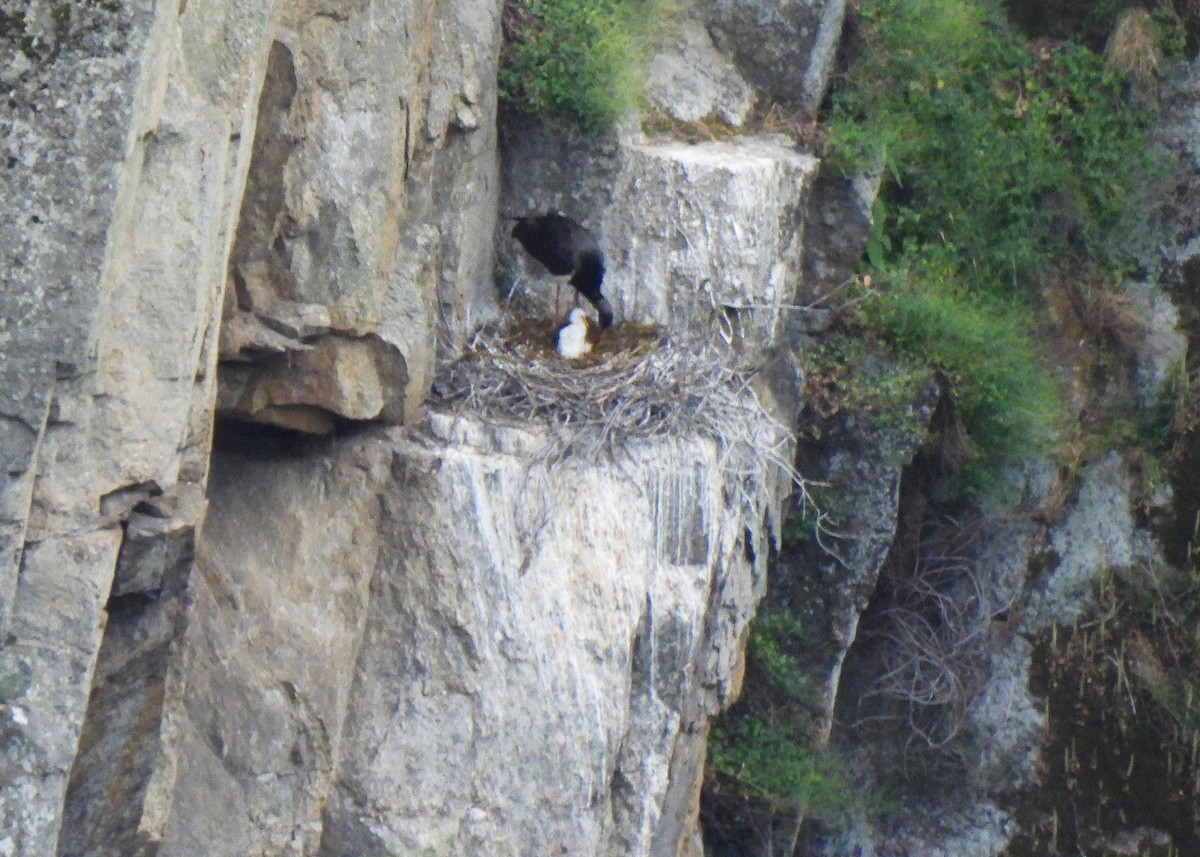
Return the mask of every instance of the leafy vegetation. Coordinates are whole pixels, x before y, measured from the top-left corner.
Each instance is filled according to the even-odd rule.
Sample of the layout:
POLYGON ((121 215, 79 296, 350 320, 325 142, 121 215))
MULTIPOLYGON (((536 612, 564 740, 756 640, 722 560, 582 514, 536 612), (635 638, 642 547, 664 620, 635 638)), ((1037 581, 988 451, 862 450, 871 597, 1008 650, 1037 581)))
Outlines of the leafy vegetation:
POLYGON ((499 76, 500 98, 510 107, 526 114, 544 114, 576 125, 587 132, 596 132, 613 124, 640 100, 644 72, 651 55, 651 38, 665 11, 665 0, 506 0, 503 11, 504 39, 499 76))
MULTIPOLYGON (((1118 277, 1131 266, 1126 242, 1115 240, 1126 226, 1144 178, 1146 116, 1123 97, 1121 80, 1093 53, 1072 43, 1035 49, 1014 38, 977 25, 968 27, 953 66, 933 61, 931 74, 902 61, 896 70, 885 60, 872 60, 869 74, 895 76, 909 83, 901 87, 887 86, 838 106, 842 123, 834 123, 834 147, 858 146, 858 156, 886 166, 892 179, 884 190, 877 241, 872 246, 874 263, 920 269, 928 278, 953 278, 978 292, 1026 296, 1053 272, 1096 268, 1118 277)), ((942 37, 925 46, 925 51, 950 51, 942 37)), ((902 48, 886 43, 884 57, 902 48)))
POLYGON ((1061 409, 1056 386, 1029 331, 1029 324, 1016 305, 977 297, 944 280, 932 279, 919 284, 899 283, 867 308, 867 318, 888 332, 889 342, 902 352, 942 368, 948 377, 954 404, 963 424, 968 427, 970 444, 962 453, 962 487, 970 496, 1003 499, 996 475, 1003 463, 1022 459, 1032 451, 1048 449, 1058 434, 1061 409))
POLYGON ((805 634, 797 617, 784 611, 760 617, 752 633, 748 652, 747 681, 755 686, 714 728, 709 741, 709 775, 705 800, 725 803, 725 811, 720 814, 723 827, 740 821, 739 836, 768 836, 782 816, 798 824, 802 815, 832 821, 846 817, 857 800, 835 753, 821 747, 811 731, 820 697, 794 651, 804 645, 805 634))
MULTIPOLYGON (((852 331, 829 336, 817 347, 806 350, 804 357, 806 414, 815 418, 804 420, 801 428, 807 440, 820 440, 823 422, 842 413, 853 414, 860 432, 871 440, 872 457, 894 466, 901 466, 909 459, 925 433, 928 420, 929 394, 934 373, 922 361, 887 355, 881 356, 873 345, 852 331)), ((847 501, 833 484, 822 488, 814 488, 814 496, 835 527, 840 524, 848 510, 843 508, 847 501)))
POLYGON ((826 159, 848 170, 879 169, 884 178, 867 255, 869 272, 881 295, 862 314, 879 341, 899 353, 943 371, 950 378, 970 441, 967 487, 997 483, 991 475, 1003 464, 1052 447, 1062 422, 1062 406, 1038 333, 1042 309, 1055 291, 1081 280, 1117 283, 1132 269, 1140 193, 1151 178, 1145 153, 1149 115, 1129 93, 1129 79, 1111 68, 1100 55, 1073 41, 1031 43, 982 3, 969 0, 863 0, 857 54, 833 103, 826 159))
POLYGON ((764 801, 775 811, 790 811, 819 818, 840 818, 846 815, 854 797, 832 753, 815 747, 794 718, 782 723, 773 723, 752 714, 746 713, 730 718, 714 731, 710 765, 719 777, 725 777, 740 796, 764 801))
MULTIPOLYGON (((931 403, 928 385, 936 385, 936 414, 966 433, 959 454, 963 489, 976 498, 996 495, 1004 465, 1063 448, 1066 407, 1052 365, 1061 361, 1097 374, 1126 360, 1142 326, 1120 286, 1134 268, 1134 242, 1146 220, 1141 196, 1158 175, 1145 154, 1150 114, 1136 88, 1152 80, 1160 52, 1178 51, 1179 27, 1170 10, 1121 16, 1128 3, 1107 3, 1107 33, 1123 23, 1122 43, 1105 58, 1106 37, 1031 41, 982 0, 861 0, 846 74, 831 98, 824 156, 847 172, 878 170, 883 181, 861 278, 872 294, 844 315, 844 330, 809 354, 805 405, 822 418, 846 412, 900 449, 914 423, 903 404, 931 403), (1083 347, 1099 356, 1077 360, 1083 347)), ((927 531, 915 520, 897 537, 872 617, 865 614, 858 632, 875 647, 857 667, 867 679, 878 661, 890 682, 864 683, 876 732, 883 717, 894 723, 905 762, 914 741, 930 748, 919 756, 951 766, 974 745, 963 714, 988 677, 989 661, 979 647, 994 622, 1007 621, 1009 605, 959 599, 958 593, 981 590, 959 536, 972 526, 927 531)), ((743 833, 778 828, 781 817, 802 812, 833 823, 862 808, 839 763, 811 732, 820 715, 804 662, 817 648, 773 587, 774 611, 758 624, 752 637, 744 697, 713 730, 706 801, 721 800, 715 824, 738 818, 743 833)), ((1195 768, 1200 690, 1190 678, 1199 652, 1169 664, 1163 657, 1195 648, 1197 622, 1188 618, 1198 600, 1182 578, 1167 588, 1181 599, 1140 599, 1142 614, 1122 620, 1149 639, 1148 622, 1164 634, 1154 656, 1140 649, 1143 682, 1136 711, 1155 709, 1195 768), (1183 622, 1178 627, 1160 618, 1169 606, 1183 622)), ((1145 433, 1163 434, 1164 417, 1121 410, 1115 423, 1108 407, 1095 408, 1111 424, 1087 424, 1087 443, 1140 441, 1145 433)), ((1111 685, 1130 695, 1134 663, 1119 668, 1121 637, 1084 647, 1094 670, 1123 669, 1125 678, 1111 685)), ((947 497, 929 467, 906 487, 939 504, 947 497)), ((812 521, 796 517, 786 528, 785 552, 813 532, 812 521)), ((1125 590, 1112 602, 1131 612, 1139 599, 1125 590)), ((942 455, 952 444, 921 449, 922 461, 942 455)), ((1077 674, 1070 674, 1061 686, 1079 688, 1077 674)), ((1103 704, 1089 697, 1089 712, 1103 704)))

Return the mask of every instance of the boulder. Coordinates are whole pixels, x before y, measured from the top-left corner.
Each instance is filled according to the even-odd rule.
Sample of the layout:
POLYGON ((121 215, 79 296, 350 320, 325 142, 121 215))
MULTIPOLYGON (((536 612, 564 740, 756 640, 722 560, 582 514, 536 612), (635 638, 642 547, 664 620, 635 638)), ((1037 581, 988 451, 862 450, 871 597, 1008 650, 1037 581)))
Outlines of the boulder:
POLYGON ((755 92, 729 59, 716 50, 708 33, 700 22, 688 17, 681 17, 672 29, 672 39, 660 49, 652 61, 647 78, 647 95, 652 105, 675 119, 686 122, 695 122, 713 117, 737 129, 744 124, 755 101, 755 92))
POLYGON ((840 38, 845 8, 845 0, 782 0, 778 2, 759 0, 700 0, 697 8, 707 22, 715 44, 724 54, 734 57, 746 77, 770 100, 814 111, 826 92, 840 38))

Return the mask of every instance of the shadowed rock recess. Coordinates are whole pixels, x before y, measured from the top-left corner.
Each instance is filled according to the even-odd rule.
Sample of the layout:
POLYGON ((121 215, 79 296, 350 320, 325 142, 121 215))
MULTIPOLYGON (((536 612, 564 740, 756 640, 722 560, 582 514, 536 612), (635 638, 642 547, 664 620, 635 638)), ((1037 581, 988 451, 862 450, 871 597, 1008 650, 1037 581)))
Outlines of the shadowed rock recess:
MULTIPOLYGON (((902 440, 881 440, 833 415, 814 432, 799 354, 829 323, 825 301, 849 279, 869 233, 877 180, 821 175, 819 160, 779 134, 694 144, 645 137, 633 124, 587 140, 531 117, 496 117, 502 0, 0 0, 0 165, 6 209, 0 236, 0 857, 380 857, 384 855, 698 857, 713 853, 699 819, 708 733, 741 692, 749 626, 768 588, 806 600, 819 698, 813 734, 837 741, 839 714, 870 686, 869 639, 906 534, 921 448, 939 391, 932 378, 904 409, 902 440), (497 214, 562 209, 601 237, 617 323, 590 355, 569 366, 548 349, 552 287, 516 248, 497 214), (848 489, 836 551, 779 552, 780 509, 795 493, 800 469, 848 489), (570 374, 562 395, 530 403, 529 386, 570 374)), ((1013 823, 995 795, 1029 783, 1041 720, 1027 690, 1032 636, 1079 614, 1098 568, 1153 559, 1122 455, 1089 462, 1056 521, 994 521, 969 549, 985 578, 989 681, 962 719, 995 739, 968 768, 953 831, 917 821, 885 829, 866 816, 814 836, 804 854, 998 855, 1013 823), (1035 562, 1046 569, 1022 618, 1000 628, 992 621, 1035 562)), ((814 109, 826 91, 845 6, 833 0, 687 2, 650 71, 653 104, 682 123, 715 117, 740 128, 757 102, 814 109)), ((1166 330, 1146 358, 1159 378, 1182 347, 1166 330)), ((895 748, 869 734, 851 761, 868 771, 895 748)), ((1167 329, 1178 317, 1150 293, 1167 329)))

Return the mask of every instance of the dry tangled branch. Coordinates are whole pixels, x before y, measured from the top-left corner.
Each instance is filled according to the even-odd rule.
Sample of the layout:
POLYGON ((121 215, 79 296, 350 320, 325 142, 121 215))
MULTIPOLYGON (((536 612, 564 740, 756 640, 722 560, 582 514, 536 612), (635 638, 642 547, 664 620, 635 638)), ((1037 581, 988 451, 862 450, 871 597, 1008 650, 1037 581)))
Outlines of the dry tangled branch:
POLYGON ((887 594, 863 633, 879 642, 879 670, 865 698, 879 701, 887 713, 875 716, 904 721, 910 736, 931 750, 950 752, 966 721, 971 706, 986 685, 989 674, 989 626, 992 614, 1011 605, 995 603, 995 595, 986 589, 969 549, 976 528, 969 525, 927 535, 920 541, 909 568, 888 568, 887 594))
POLYGON ((445 369, 433 387, 442 405, 498 422, 539 425, 549 429, 550 447, 546 457, 552 461, 583 454, 589 460, 603 453, 615 458, 626 440, 655 437, 703 437, 717 442, 722 470, 737 488, 746 514, 754 515, 770 508, 771 480, 779 473, 794 482, 803 503, 810 503, 809 484, 793 467, 793 434, 761 405, 748 377, 731 368, 729 352, 710 341, 672 342, 652 328, 627 325, 581 361, 566 361, 544 344, 519 332, 485 330, 476 335, 468 355, 445 369))

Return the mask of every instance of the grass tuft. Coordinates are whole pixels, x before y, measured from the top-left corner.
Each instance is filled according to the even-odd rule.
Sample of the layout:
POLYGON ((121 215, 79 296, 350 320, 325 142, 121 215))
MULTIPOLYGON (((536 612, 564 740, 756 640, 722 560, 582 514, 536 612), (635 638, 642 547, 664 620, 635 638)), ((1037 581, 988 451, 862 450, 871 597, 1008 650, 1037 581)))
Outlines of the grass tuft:
POLYGON ((1123 12, 1105 47, 1105 57, 1112 66, 1144 86, 1153 83, 1161 60, 1158 33, 1150 12, 1140 7, 1134 7, 1123 12))
POLYGON ((594 134, 615 123, 641 102, 646 70, 651 59, 653 38, 666 10, 666 0, 505 0, 502 17, 504 39, 500 60, 499 83, 501 100, 518 112, 550 116, 573 124, 594 134))
POLYGON ((971 443, 964 463, 964 482, 969 494, 984 495, 994 486, 993 476, 1001 466, 1028 458, 1032 452, 1049 452, 1058 435, 1063 411, 1054 377, 1043 361, 1020 307, 957 289, 938 277, 898 284, 866 307, 867 320, 886 331, 893 346, 906 355, 915 356, 941 369, 949 379, 956 407, 969 431, 971 443))

